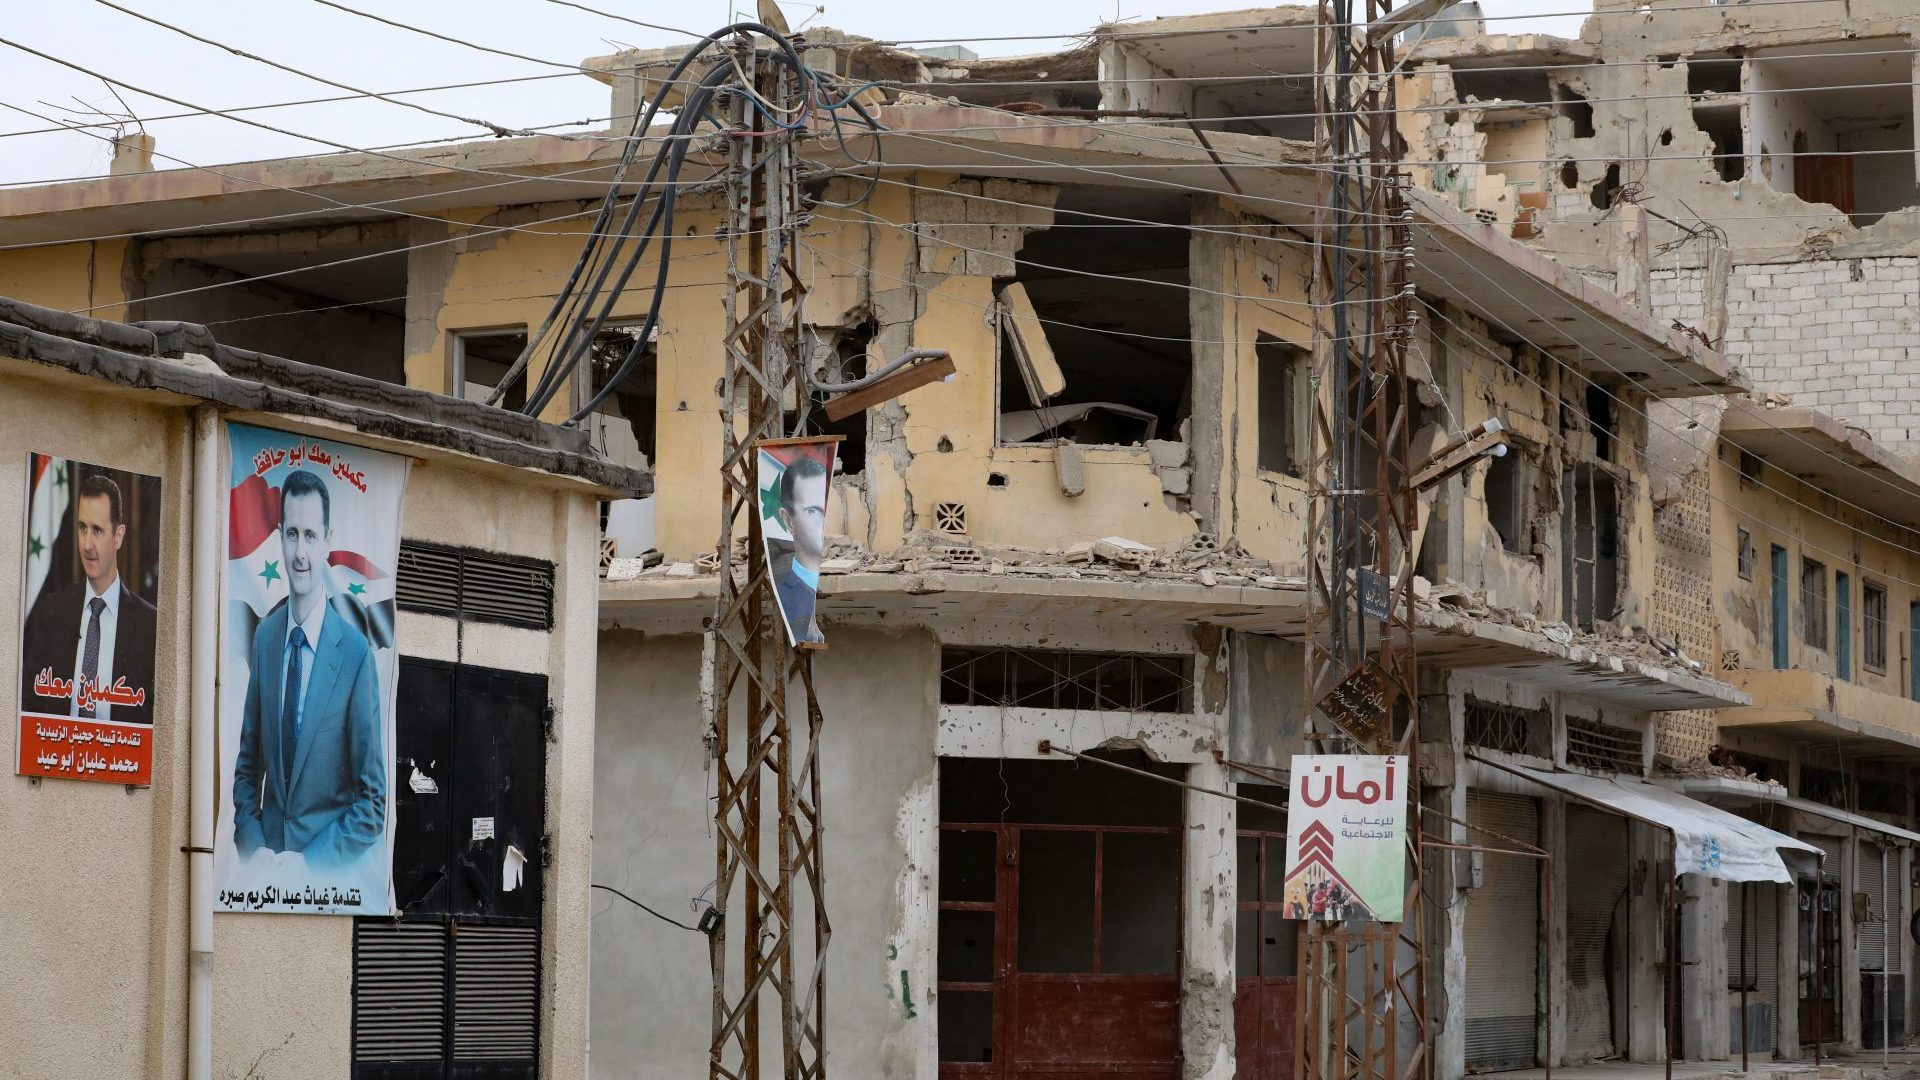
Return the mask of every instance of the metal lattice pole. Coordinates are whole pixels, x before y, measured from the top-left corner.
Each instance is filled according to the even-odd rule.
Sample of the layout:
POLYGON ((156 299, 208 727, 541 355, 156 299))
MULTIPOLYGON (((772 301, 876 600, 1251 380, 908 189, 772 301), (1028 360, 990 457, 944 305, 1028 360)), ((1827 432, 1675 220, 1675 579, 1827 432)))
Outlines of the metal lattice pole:
MULTIPOLYGON (((1405 356, 1411 337, 1411 216, 1406 203, 1402 143, 1395 121, 1392 36, 1366 30, 1390 13, 1385 0, 1365 0, 1364 25, 1355 0, 1320 0, 1316 38, 1316 239, 1312 297, 1315 307, 1308 561, 1307 678, 1316 711, 1309 716, 1309 740, 1322 751, 1409 754, 1410 800, 1419 802, 1412 534, 1416 507, 1410 455, 1412 397, 1405 356)), ((1404 1080, 1430 1075, 1431 1034, 1426 1003, 1425 924, 1417 807, 1407 813, 1409 877, 1402 923, 1394 926, 1328 927, 1304 924, 1301 954, 1302 1027, 1297 1040, 1297 1073, 1301 1080, 1404 1080), (1403 1047, 1399 1033, 1404 1025, 1413 1039, 1403 1047)))
MULTIPOLYGON (((822 715, 813 686, 811 653, 789 646, 764 558, 758 502, 757 445, 786 435, 783 402, 794 398, 801 379, 800 322, 804 288, 797 274, 796 231, 801 219, 796 131, 751 132, 749 100, 736 90, 726 103, 731 129, 725 177, 727 274, 721 516, 717 549, 718 597, 703 656, 701 684, 709 753, 716 776, 714 901, 719 920, 709 934, 713 989, 709 1077, 713 1080, 755 1080, 762 1075, 763 1004, 774 1014, 780 1035, 780 1076, 789 1080, 824 1077, 824 960, 830 935, 824 900, 818 759, 822 715), (791 712, 796 698, 804 702, 804 745, 796 749, 791 712), (797 905, 806 908, 812 931, 803 935, 795 924, 797 905), (813 952, 804 972, 795 947, 804 942, 813 952), (729 939, 737 944, 737 968, 728 954, 729 939)), ((750 40, 735 45, 736 60, 759 94, 784 108, 796 107, 804 91, 799 73, 757 54, 750 40)))

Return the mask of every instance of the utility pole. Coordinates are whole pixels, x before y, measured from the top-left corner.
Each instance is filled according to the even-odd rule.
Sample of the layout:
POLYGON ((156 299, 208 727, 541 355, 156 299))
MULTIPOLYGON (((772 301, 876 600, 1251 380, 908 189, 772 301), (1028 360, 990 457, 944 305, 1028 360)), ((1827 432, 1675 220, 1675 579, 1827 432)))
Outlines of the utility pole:
POLYGON ((1433 7, 1431 0, 1418 0, 1394 14, 1384 0, 1319 0, 1316 34, 1316 162, 1312 456, 1309 483, 1309 577, 1306 658, 1310 694, 1309 739, 1319 752, 1408 755, 1407 890, 1402 923, 1386 926, 1302 922, 1300 960, 1301 1027, 1297 1037, 1296 1080, 1413 1080, 1430 1074, 1419 802, 1417 669, 1414 638, 1412 533, 1417 504, 1410 453, 1412 405, 1405 358, 1417 318, 1411 310, 1411 213, 1406 204, 1403 147, 1395 122, 1393 35, 1413 10, 1433 7))
MULTIPOLYGON (((798 151, 801 132, 761 119, 745 92, 726 92, 725 243, 728 282, 721 439, 723 451, 720 528, 717 547, 718 600, 704 646, 701 685, 709 757, 716 776, 714 909, 708 924, 713 985, 709 1080, 758 1080, 763 1070, 762 1034, 777 1029, 780 1041, 778 1077, 805 1080, 825 1076, 824 963, 830 933, 824 894, 819 746, 823 717, 814 691, 811 652, 790 646, 766 564, 758 506, 757 445, 786 436, 784 405, 805 398, 800 327, 805 288, 798 275, 797 233, 802 221, 798 151), (796 712, 805 737, 796 742, 796 712)), ((746 84, 785 115, 796 115, 808 89, 801 73, 757 50, 753 39, 743 34, 730 45, 746 84)))

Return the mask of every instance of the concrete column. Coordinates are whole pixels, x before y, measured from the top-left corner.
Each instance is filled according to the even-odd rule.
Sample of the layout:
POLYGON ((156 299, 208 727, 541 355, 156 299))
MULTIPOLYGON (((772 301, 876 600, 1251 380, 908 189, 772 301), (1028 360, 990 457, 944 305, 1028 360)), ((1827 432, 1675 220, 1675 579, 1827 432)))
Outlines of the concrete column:
MULTIPOLYGON (((1237 877, 1237 802, 1190 790, 1185 793, 1185 861, 1183 886, 1183 944, 1180 1022, 1183 1080, 1232 1080, 1234 1073, 1235 924, 1237 877)), ((1224 765, 1209 762, 1188 765, 1187 782, 1216 791, 1229 790, 1230 776, 1224 765)))
POLYGON ((1859 840, 1857 833, 1844 844, 1837 915, 1840 927, 1839 1004, 1841 1016, 1840 1028, 1845 1047, 1856 1050, 1861 1044, 1862 1012, 1861 1004, 1862 984, 1852 899, 1858 887, 1859 840))
POLYGON ((1798 973, 1799 969, 1799 888, 1796 880, 1772 891, 1777 907, 1777 977, 1779 999, 1774 1004, 1778 1018, 1775 1057, 1780 1060, 1797 1060, 1802 1056, 1800 1050, 1798 973))
POLYGON ((1740 883, 1725 882, 1695 874, 1681 880, 1684 902, 1681 913, 1683 951, 1680 971, 1681 989, 1680 1014, 1681 1052, 1687 1060, 1717 1060, 1727 1058, 1730 1052, 1731 1024, 1727 988, 1728 956, 1724 932, 1730 890, 1742 887, 1740 883))
POLYGON ((1544 944, 1542 966, 1547 967, 1547 957, 1551 958, 1552 1003, 1550 1013, 1552 1021, 1552 1040, 1546 1040, 1544 1029, 1540 1034, 1540 1041, 1548 1060, 1557 1065, 1564 1064, 1569 1022, 1567 1004, 1571 999, 1571 985, 1568 977, 1567 898, 1569 894, 1567 854, 1567 798, 1556 795, 1540 800, 1539 845, 1556 856, 1551 864, 1553 906, 1551 912, 1545 909, 1547 898, 1543 891, 1541 899, 1543 920, 1551 917, 1552 934, 1544 944))
POLYGON ((1665 830, 1636 823, 1630 833, 1630 856, 1634 875, 1629 891, 1629 948, 1627 962, 1628 1012, 1627 1055, 1633 1061, 1659 1061, 1665 1058, 1664 984, 1665 938, 1663 927, 1665 876, 1671 873, 1668 863, 1669 835, 1665 830))

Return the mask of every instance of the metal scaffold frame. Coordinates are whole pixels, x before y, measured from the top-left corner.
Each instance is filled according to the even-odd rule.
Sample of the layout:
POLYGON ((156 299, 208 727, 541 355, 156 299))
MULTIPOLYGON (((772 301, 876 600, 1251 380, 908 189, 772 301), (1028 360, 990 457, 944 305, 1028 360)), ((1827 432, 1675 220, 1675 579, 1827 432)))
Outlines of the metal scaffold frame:
MULTIPOLYGON (((782 1078, 804 1080, 825 1075, 824 976, 830 929, 825 906, 818 752, 823 717, 813 685, 812 652, 790 645, 766 564, 758 505, 757 447, 785 435, 783 405, 802 392, 800 330, 805 289, 797 271, 797 230, 802 222, 797 129, 759 121, 764 108, 738 90, 726 92, 725 246, 727 277, 720 531, 716 551, 719 599, 703 652, 701 685, 709 756, 715 773, 715 920, 709 932, 713 987, 709 1080, 755 1080, 762 1075, 763 1002, 777 1012, 782 1078), (727 955, 730 938, 738 943, 737 958, 727 955), (805 736, 796 740, 796 710, 805 736)), ((807 90, 802 73, 759 52, 744 35, 732 47, 745 84, 776 109, 798 110, 807 90)))
POLYGON ((1365 20, 1357 19, 1354 0, 1320 0, 1316 32, 1316 145, 1318 161, 1313 289, 1314 317, 1306 659, 1311 703, 1308 739, 1319 752, 1407 754, 1412 805, 1406 815, 1408 882, 1401 924, 1302 925, 1296 1075, 1301 1080, 1412 1080, 1431 1075, 1418 758, 1417 678, 1413 594, 1415 492, 1410 448, 1413 401, 1405 357, 1413 334, 1411 213, 1405 200, 1404 147, 1396 125, 1392 34, 1379 29, 1398 19, 1384 0, 1365 0, 1365 20))

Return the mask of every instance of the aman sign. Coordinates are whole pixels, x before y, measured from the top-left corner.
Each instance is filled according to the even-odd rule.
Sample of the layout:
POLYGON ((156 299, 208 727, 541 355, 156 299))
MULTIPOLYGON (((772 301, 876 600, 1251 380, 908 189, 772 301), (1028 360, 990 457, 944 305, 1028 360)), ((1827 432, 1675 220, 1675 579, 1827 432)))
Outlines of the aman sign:
POLYGON ((1284 913, 1287 918, 1332 921, 1367 919, 1385 923, 1401 922, 1405 888, 1407 807, 1405 786, 1408 758, 1398 755, 1302 755, 1292 758, 1288 835, 1283 892, 1284 913))

